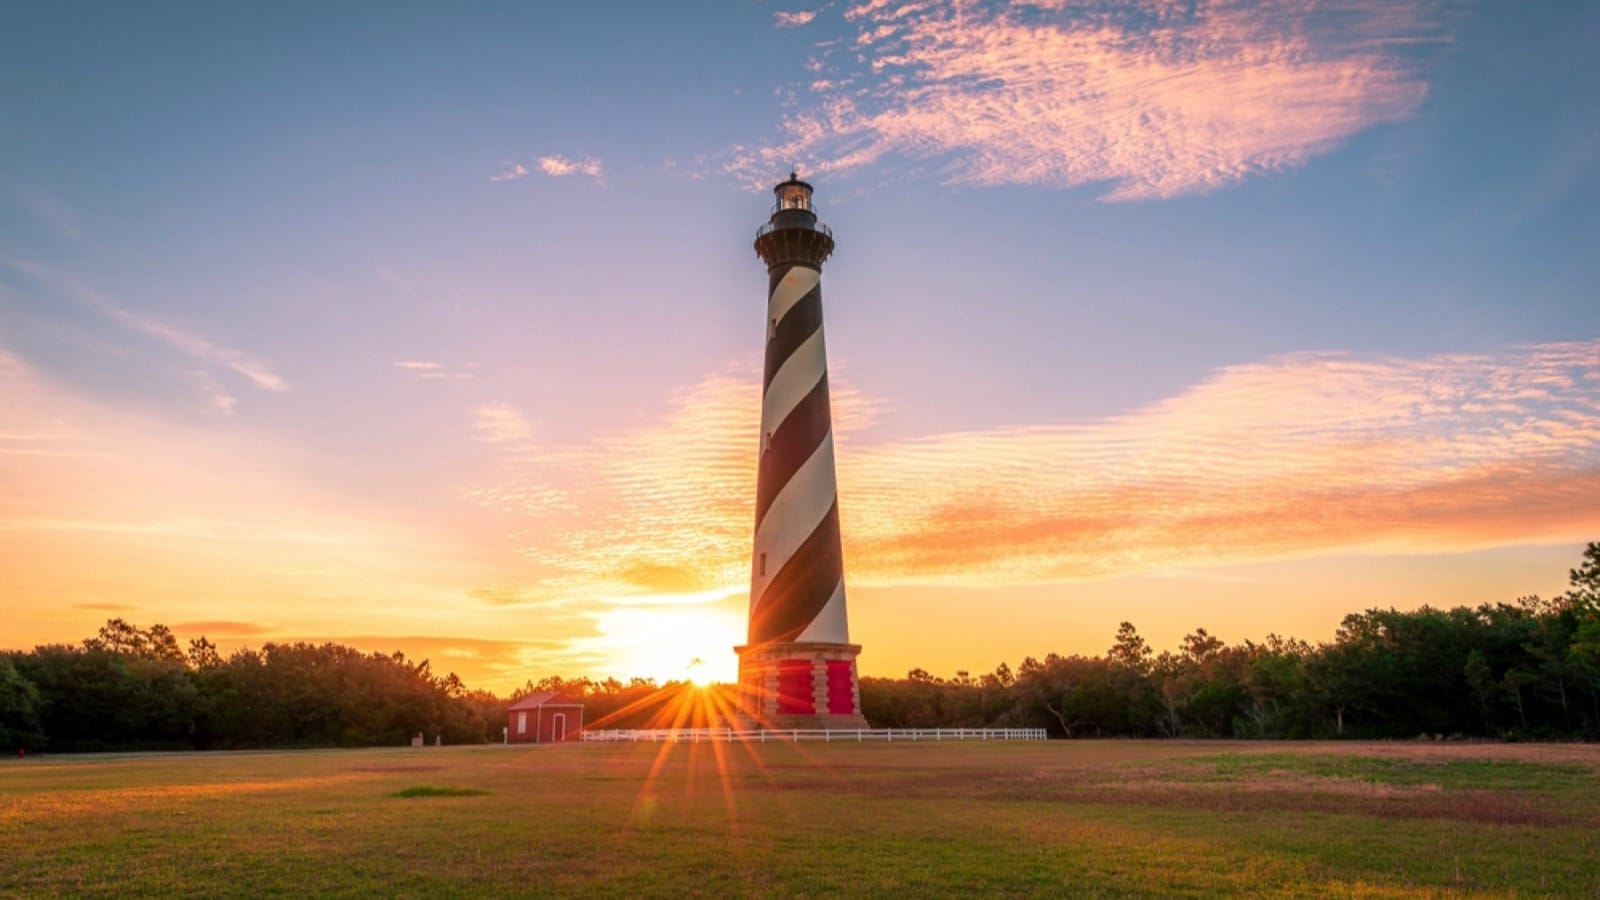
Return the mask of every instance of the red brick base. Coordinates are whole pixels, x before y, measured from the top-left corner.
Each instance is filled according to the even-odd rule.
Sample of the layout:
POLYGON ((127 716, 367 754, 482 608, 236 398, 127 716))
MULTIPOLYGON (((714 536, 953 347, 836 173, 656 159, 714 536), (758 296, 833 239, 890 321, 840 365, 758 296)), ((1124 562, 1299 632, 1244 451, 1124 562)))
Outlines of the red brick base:
POLYGON ((735 647, 741 661, 739 682, 742 711, 760 727, 782 729, 851 729, 869 727, 860 711, 859 683, 855 661, 861 646, 850 644, 775 642, 769 644, 735 647))

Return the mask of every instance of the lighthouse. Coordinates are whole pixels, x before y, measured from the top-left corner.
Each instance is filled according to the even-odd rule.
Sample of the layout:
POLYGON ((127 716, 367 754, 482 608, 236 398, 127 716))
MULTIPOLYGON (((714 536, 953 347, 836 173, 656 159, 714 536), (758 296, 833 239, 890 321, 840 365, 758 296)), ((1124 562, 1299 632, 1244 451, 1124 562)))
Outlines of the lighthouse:
POLYGON ((768 273, 759 458, 747 645, 734 648, 740 657, 740 694, 744 712, 765 728, 855 728, 867 726, 861 714, 856 660, 861 648, 849 641, 820 284, 822 265, 836 246, 829 228, 819 222, 812 204, 813 188, 793 174, 774 188, 776 202, 769 221, 758 230, 754 246, 768 273))

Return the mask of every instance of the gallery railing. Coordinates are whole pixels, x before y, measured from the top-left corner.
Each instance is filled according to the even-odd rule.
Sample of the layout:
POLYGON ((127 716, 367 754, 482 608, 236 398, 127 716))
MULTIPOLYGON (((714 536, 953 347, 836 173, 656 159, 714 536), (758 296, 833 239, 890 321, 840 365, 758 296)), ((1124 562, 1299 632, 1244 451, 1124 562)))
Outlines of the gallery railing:
POLYGON ((815 223, 804 225, 786 221, 782 223, 769 222, 760 226, 755 234, 757 239, 768 233, 779 230, 807 230, 819 232, 831 238, 833 233, 829 227, 821 223, 815 223))

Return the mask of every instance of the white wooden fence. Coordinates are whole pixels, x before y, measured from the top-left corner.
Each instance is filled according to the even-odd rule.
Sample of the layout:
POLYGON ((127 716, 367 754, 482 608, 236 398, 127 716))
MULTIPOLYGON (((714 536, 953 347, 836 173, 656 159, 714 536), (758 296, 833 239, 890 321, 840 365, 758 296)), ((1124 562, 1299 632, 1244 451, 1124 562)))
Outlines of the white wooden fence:
POLYGON ((809 741, 832 742, 862 742, 873 741, 896 742, 989 741, 1046 740, 1046 729, 986 728, 806 729, 759 729, 741 730, 729 728, 683 728, 673 729, 584 730, 581 740, 599 742, 710 742, 733 741, 758 742, 796 742, 809 741))

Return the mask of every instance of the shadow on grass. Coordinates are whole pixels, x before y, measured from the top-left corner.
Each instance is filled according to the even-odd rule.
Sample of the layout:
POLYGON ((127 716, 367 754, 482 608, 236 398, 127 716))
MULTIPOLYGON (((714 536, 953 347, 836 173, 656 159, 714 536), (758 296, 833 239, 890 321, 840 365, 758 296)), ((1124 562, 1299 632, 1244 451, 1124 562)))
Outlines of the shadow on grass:
POLYGON ((396 798, 439 797, 475 796, 488 795, 488 791, 470 788, 437 786, 414 786, 387 795, 396 798))

